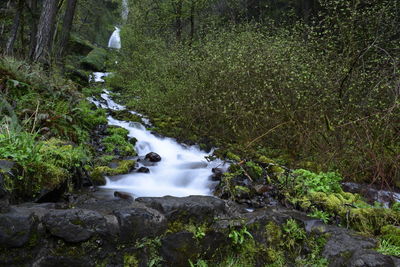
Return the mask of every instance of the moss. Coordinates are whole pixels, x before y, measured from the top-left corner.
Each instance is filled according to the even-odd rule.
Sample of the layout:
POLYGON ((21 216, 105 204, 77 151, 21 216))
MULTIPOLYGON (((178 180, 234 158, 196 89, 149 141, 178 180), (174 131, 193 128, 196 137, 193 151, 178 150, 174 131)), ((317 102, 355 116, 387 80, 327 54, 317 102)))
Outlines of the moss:
POLYGON ((383 239, 388 241, 391 244, 400 247, 400 228, 393 225, 387 225, 383 227, 382 227, 381 231, 383 239))
POLYGON ((275 164, 275 161, 265 156, 260 156, 258 159, 258 161, 262 162, 260 163, 269 164, 275 164))
POLYGON ((275 165, 274 164, 271 168, 271 171, 275 174, 279 174, 277 175, 282 174, 286 171, 281 167, 276 165, 275 165))
POLYGON ((229 152, 226 153, 226 158, 237 162, 240 162, 241 160, 239 156, 229 151, 229 152))
POLYGON ((133 114, 127 110, 122 110, 118 111, 113 111, 112 114, 113 118, 124 121, 137 122, 141 123, 142 121, 141 117, 137 115, 133 114))
POLYGON ((130 156, 135 156, 136 152, 134 148, 134 142, 129 140, 127 134, 130 132, 123 128, 119 127, 110 127, 107 129, 107 133, 111 135, 104 137, 102 143, 106 148, 106 152, 109 153, 116 153, 123 157, 130 156))
POLYGON ((103 185, 105 184, 105 180, 104 176, 112 176, 129 173, 134 167, 136 163, 136 161, 132 160, 123 160, 119 161, 115 161, 115 163, 119 164, 117 168, 111 168, 107 166, 99 166, 94 168, 91 174, 93 181, 96 185, 103 185))
POLYGON ((125 254, 123 259, 124 261, 123 266, 126 267, 137 267, 139 266, 139 262, 135 255, 133 255, 125 254))
POLYGON ((105 64, 107 60, 107 52, 105 49, 101 48, 95 48, 84 58, 81 61, 81 65, 84 69, 94 71, 104 71, 105 69, 105 64))

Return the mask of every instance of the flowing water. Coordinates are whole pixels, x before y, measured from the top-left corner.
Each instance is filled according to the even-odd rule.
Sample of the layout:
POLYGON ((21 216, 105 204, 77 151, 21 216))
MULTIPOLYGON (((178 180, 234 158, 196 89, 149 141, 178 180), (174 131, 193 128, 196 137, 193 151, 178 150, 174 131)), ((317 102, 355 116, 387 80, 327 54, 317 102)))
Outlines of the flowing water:
MULTIPOLYGON (((128 174, 111 177, 105 177, 107 182, 105 186, 101 187, 107 192, 116 190, 131 193, 136 197, 145 196, 162 196, 169 195, 181 197, 192 195, 211 195, 215 183, 210 180, 212 173, 212 168, 219 168, 226 169, 227 165, 219 159, 210 162, 205 159, 211 154, 200 150, 198 146, 187 146, 177 143, 174 139, 158 136, 146 129, 144 125, 151 126, 149 119, 142 115, 131 110, 130 112, 141 117, 143 124, 135 122, 120 121, 108 115, 108 124, 114 126, 119 126, 129 131, 128 137, 138 139, 135 148, 138 154, 137 161, 137 168, 145 166, 150 170, 150 173, 141 173, 134 171, 128 174), (161 162, 155 163, 148 162, 144 159, 146 154, 150 152, 154 152, 160 155, 162 159, 161 162)), ((90 98, 88 99, 99 108, 116 111, 127 109, 123 106, 118 104, 112 100, 108 91, 105 89, 100 99, 90 98)), ((116 27, 109 40, 108 48, 121 49, 120 29, 116 27)), ((111 74, 107 73, 95 72, 90 79, 92 82, 103 83, 103 78, 111 74)), ((129 12, 126 0, 123 0, 123 19, 126 20, 129 12)))
MULTIPOLYGON (((108 115, 108 124, 114 126, 119 126, 129 131, 128 138, 137 138, 136 149, 138 156, 138 164, 137 168, 144 166, 150 169, 150 173, 139 173, 135 171, 129 174, 112 177, 106 177, 107 184, 100 188, 111 190, 116 190, 131 193, 136 197, 145 196, 162 196, 169 195, 181 197, 192 195, 211 195, 215 183, 210 180, 212 173, 212 168, 218 167, 223 169, 227 167, 221 160, 207 161, 206 157, 211 155, 199 149, 198 146, 187 146, 177 143, 175 139, 157 136, 145 128, 143 124, 148 125, 150 121, 141 114, 131 111, 131 113, 141 116, 143 123, 120 121, 108 115), (160 163, 151 163, 144 159, 145 155, 150 152, 154 152, 160 155, 162 159, 160 163)), ((101 100, 90 99, 92 103, 95 103, 98 107, 116 111, 125 109, 125 107, 114 102, 111 98, 108 91, 105 90, 101 96, 101 100)))

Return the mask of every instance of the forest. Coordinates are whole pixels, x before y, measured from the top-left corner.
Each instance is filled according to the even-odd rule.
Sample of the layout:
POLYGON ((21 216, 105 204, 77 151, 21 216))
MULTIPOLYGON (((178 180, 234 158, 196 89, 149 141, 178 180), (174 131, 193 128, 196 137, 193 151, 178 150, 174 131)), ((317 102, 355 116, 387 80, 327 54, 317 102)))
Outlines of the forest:
MULTIPOLYGON (((221 160, 229 165, 226 170, 214 168, 210 174, 217 183, 210 195, 255 210, 267 207, 273 198, 283 208, 301 212, 326 224, 349 229, 378 240, 375 252, 400 258, 400 2, 391 0, 71 0, 5 0, 0 2, 0 216, 12 206, 28 202, 43 203, 60 203, 91 188, 110 186, 109 177, 150 170, 142 163, 140 141, 130 129, 111 124, 109 118, 137 123, 146 117, 151 122, 143 126, 150 133, 173 139, 184 146, 194 146, 207 153, 206 161, 221 160), (105 93, 132 113, 96 104, 105 93), (110 47, 110 36, 118 37, 120 48, 110 47), (100 73, 102 82, 93 82, 94 73, 100 73)), ((291 219, 280 225, 265 224, 264 229, 280 227, 281 235, 259 239, 251 224, 230 231, 228 237, 234 244, 222 256, 187 253, 183 261, 177 256, 158 256, 154 240, 147 239, 133 251, 145 248, 146 260, 122 250, 124 266, 351 266, 329 259, 319 238, 303 233, 299 222, 291 219)), ((198 242, 212 227, 208 224, 174 222, 160 240, 183 229, 192 233, 198 242)), ((0 220, 0 255, 3 250, 0 220)))

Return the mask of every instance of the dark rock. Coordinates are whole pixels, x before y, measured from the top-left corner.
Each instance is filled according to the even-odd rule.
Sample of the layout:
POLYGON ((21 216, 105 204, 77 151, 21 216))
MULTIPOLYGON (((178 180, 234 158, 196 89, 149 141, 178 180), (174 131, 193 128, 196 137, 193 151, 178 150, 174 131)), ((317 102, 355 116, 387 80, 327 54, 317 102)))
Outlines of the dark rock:
POLYGON ((182 219, 186 221, 190 219, 211 221, 218 215, 222 214, 226 212, 226 208, 225 203, 223 200, 213 197, 207 196, 192 196, 180 198, 178 197, 166 196, 164 197, 144 197, 136 199, 136 201, 143 203, 147 206, 155 209, 159 211, 164 214, 168 218, 173 220, 178 219, 182 219))
POLYGON ((63 239, 68 242, 80 242, 85 241, 92 237, 95 233, 104 234, 107 232, 107 228, 106 219, 97 212, 93 211, 78 209, 70 209, 66 210, 52 210, 44 216, 43 221, 45 226, 52 235, 59 237, 63 239))
POLYGON ((67 181, 65 181, 54 188, 50 190, 48 189, 42 189, 39 195, 35 200, 35 202, 40 203, 52 202, 56 202, 60 201, 63 197, 65 192, 67 191, 68 187, 67 181))
POLYGON ((0 246, 9 247, 21 247, 25 245, 29 240, 36 227, 36 220, 32 212, 25 213, 13 211, 5 214, 0 214, 0 246))
POLYGON ((190 259, 193 263, 198 257, 200 250, 199 246, 196 243, 192 233, 184 231, 182 232, 174 233, 167 236, 162 240, 161 254, 163 258, 166 262, 167 266, 185 267, 188 266, 188 262, 190 259))
POLYGON ((96 266, 93 262, 89 261, 89 259, 85 257, 75 258, 77 257, 59 256, 47 256, 40 258, 38 261, 33 264, 33 266, 48 267, 52 267, 56 266, 61 267, 67 267, 71 266, 78 267, 83 267, 96 266))
POLYGON ((161 156, 154 152, 152 152, 148 153, 145 157, 145 159, 151 162, 157 162, 161 161, 161 156))
POLYGON ((220 181, 224 173, 224 171, 220 168, 212 168, 212 171, 213 175, 211 176, 211 180, 216 181, 220 181))
POLYGON ((327 231, 332 235, 328 240, 324 247, 322 255, 328 259, 331 260, 346 254, 352 253, 357 250, 366 249, 372 249, 376 247, 377 243, 376 241, 370 238, 360 236, 355 234, 350 231, 337 227, 332 230, 327 231))
POLYGON ((141 167, 136 171, 139 173, 150 173, 150 169, 146 167, 141 167))
POLYGON ((123 192, 117 191, 114 192, 114 197, 115 197, 128 200, 132 201, 134 200, 131 194, 123 192))
POLYGON ((128 241, 132 242, 133 240, 145 237, 153 237, 158 235, 162 233, 166 230, 167 226, 165 217, 157 211, 150 208, 144 207, 134 207, 127 209, 122 209, 114 212, 115 216, 117 217, 120 228, 120 237, 122 241, 128 241))
POLYGON ((353 267, 392 267, 397 266, 391 256, 384 255, 372 250, 357 250, 352 256, 346 265, 346 266, 353 267))

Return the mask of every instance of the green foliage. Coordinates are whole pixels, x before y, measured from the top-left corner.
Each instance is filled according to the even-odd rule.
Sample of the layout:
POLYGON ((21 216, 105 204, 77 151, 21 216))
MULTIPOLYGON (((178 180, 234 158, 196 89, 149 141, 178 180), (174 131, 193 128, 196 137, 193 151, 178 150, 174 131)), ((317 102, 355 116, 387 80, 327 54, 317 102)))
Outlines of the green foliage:
POLYGON ((328 223, 330 219, 333 216, 327 212, 316 209, 314 209, 314 211, 308 216, 312 216, 310 217, 321 219, 324 223, 328 223))
MULTIPOLYGON (((175 133, 186 139, 193 136, 200 138, 204 136, 220 144, 234 143, 253 148, 257 145, 271 149, 277 149, 290 156, 289 160, 299 160, 303 162, 315 162, 316 171, 336 169, 345 176, 355 179, 393 184, 399 180, 398 156, 399 150, 399 137, 394 126, 399 118, 398 94, 396 90, 398 81, 398 44, 393 37, 399 35, 397 14, 398 7, 390 0, 375 2, 368 0, 365 4, 355 1, 331 1, 319 0, 303 12, 308 15, 302 21, 297 19, 304 9, 297 1, 281 1, 260 6, 260 10, 243 9, 239 1, 227 1, 226 6, 217 14, 206 8, 209 2, 202 7, 196 7, 202 15, 197 22, 196 33, 189 46, 182 40, 176 44, 176 21, 179 17, 170 1, 144 1, 131 3, 135 10, 132 14, 127 26, 122 31, 123 44, 116 75, 110 83, 117 88, 124 88, 124 94, 138 96, 129 100, 129 105, 156 118, 161 117, 179 118, 168 127, 168 122, 163 127, 165 132, 175 133), (236 23, 256 19, 259 23, 236 23), (290 8, 294 8, 296 15, 291 15, 290 8)), ((181 34, 184 40, 188 33, 191 1, 183 1, 181 21, 186 27, 181 34)))
POLYGON ((384 239, 380 241, 377 251, 383 254, 388 255, 399 257, 400 257, 400 246, 394 245, 389 241, 384 239))
POLYGON ((234 245, 239 246, 243 245, 247 238, 253 239, 253 237, 250 232, 249 233, 246 227, 247 226, 243 226, 240 230, 232 229, 228 236, 232 241, 234 245))
POLYGON ((303 190, 302 193, 311 192, 337 193, 341 191, 341 187, 340 183, 343 178, 337 173, 333 172, 321 173, 317 174, 303 169, 298 169, 292 172, 295 177, 296 183, 304 189, 298 189, 303 190))
POLYGON ((306 238, 306 233, 304 229, 298 225, 298 224, 295 219, 290 219, 283 225, 282 229, 285 236, 287 236, 287 241, 286 245, 288 248, 292 248, 295 246, 296 242, 298 242, 306 238))
POLYGON ((103 137, 102 144, 106 147, 106 151, 107 153, 111 153, 118 152, 116 153, 123 157, 136 155, 136 152, 134 148, 134 145, 129 142, 127 135, 129 132, 125 129, 117 127, 117 128, 113 127, 109 127, 107 131, 109 135, 104 138, 103 137))

